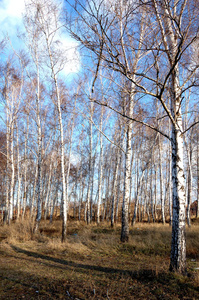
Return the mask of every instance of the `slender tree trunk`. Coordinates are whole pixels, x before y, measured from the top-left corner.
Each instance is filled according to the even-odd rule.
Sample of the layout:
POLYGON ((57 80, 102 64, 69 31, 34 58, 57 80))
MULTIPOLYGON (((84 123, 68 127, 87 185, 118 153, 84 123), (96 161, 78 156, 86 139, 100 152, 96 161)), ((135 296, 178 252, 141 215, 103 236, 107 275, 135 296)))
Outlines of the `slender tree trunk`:
POLYGON ((117 148, 116 153, 117 153, 116 156, 116 161, 115 168, 113 176, 112 192, 112 196, 111 211, 111 227, 113 227, 115 222, 115 205, 116 199, 117 193, 116 195, 117 189, 117 180, 118 176, 119 162, 119 156, 118 158, 119 152, 117 148))
POLYGON ((119 172, 117 186, 117 200, 116 204, 115 219, 117 224, 118 219, 119 209, 120 195, 121 195, 120 191, 121 183, 121 172, 122 158, 122 154, 120 149, 119 156, 119 172))
MULTIPOLYGON (((25 138, 24 149, 24 184, 23 199, 22 216, 22 220, 24 219, 26 211, 27 194, 27 145, 29 134, 29 113, 27 116, 27 125, 25 138)), ((24 127, 24 133, 25 131, 25 125, 24 127)))
POLYGON ((10 223, 12 221, 13 217, 14 198, 14 184, 15 174, 14 157, 14 140, 13 142, 14 134, 14 120, 12 120, 10 135, 10 154, 11 172, 11 179, 10 190, 9 213, 8 222, 10 223))
MULTIPOLYGON (((100 132, 100 147, 99 170, 99 175, 98 190, 98 194, 97 211, 97 223, 99 226, 100 220, 101 207, 102 193, 102 187, 103 169, 103 136, 100 132)), ((100 131, 102 131, 103 112, 103 106, 101 109, 100 126, 100 131)))
POLYGON ((48 208, 49 196, 51 188, 51 184, 52 170, 52 157, 51 155, 50 160, 49 174, 48 181, 46 195, 44 205, 44 218, 46 221, 48 214, 48 208))
POLYGON ((80 172, 80 186, 79 201, 79 214, 78 212, 79 218, 79 222, 81 219, 82 203, 83 203, 84 191, 85 185, 83 181, 83 168, 82 163, 81 161, 80 172))
POLYGON ((37 78, 36 103, 37 123, 37 147, 38 147, 37 151, 38 155, 37 166, 37 182, 36 186, 37 204, 37 210, 36 221, 34 231, 36 233, 38 231, 42 213, 41 195, 42 177, 41 179, 42 167, 42 131, 41 127, 40 108, 40 75, 39 70, 38 57, 36 57, 37 74, 37 78))
POLYGON ((186 142, 187 149, 188 161, 188 175, 187 182, 188 180, 187 185, 187 223, 190 228, 191 224, 191 218, 190 213, 191 201, 192 185, 192 167, 191 163, 192 155, 192 151, 188 149, 188 146, 186 142))
MULTIPOLYGON (((113 159, 111 155, 110 160, 108 160, 107 154, 105 158, 105 164, 104 162, 105 167, 104 174, 104 185, 105 197, 103 205, 103 222, 106 219, 107 215, 108 204, 109 198, 110 185, 109 187, 111 172, 112 159, 113 159)), ((106 153, 111 153, 112 145, 110 145, 110 148, 106 147, 105 152, 106 153)))
POLYGON ((143 170, 141 177, 138 184, 137 191, 135 199, 135 202, 134 213, 132 221, 132 225, 135 225, 137 217, 137 212, 139 204, 139 199, 141 192, 141 187, 145 172, 145 171, 147 169, 143 170))
MULTIPOLYGON (((169 161, 169 213, 170 219, 169 223, 171 227, 172 224, 172 156, 171 145, 169 145, 168 155, 169 161)), ((171 123, 169 119, 169 133, 170 131, 171 123)))
POLYGON ((160 179, 160 197, 161 207, 162 223, 165 224, 165 206, 163 194, 163 177, 162 173, 163 175, 162 168, 162 148, 161 146, 160 133, 158 139, 159 156, 159 163, 160 179))
POLYGON ((21 205, 20 205, 21 189, 21 183, 20 166, 20 160, 19 143, 19 137, 18 130, 18 126, 16 123, 16 128, 17 144, 17 184, 18 182, 17 191, 17 201, 16 205, 17 211, 16 219, 18 220, 20 216, 20 209, 21 205))
POLYGON ((197 203, 196 214, 196 218, 199 218, 199 145, 198 132, 197 135, 197 203))
POLYGON ((92 159, 92 172, 91 181, 91 185, 90 200, 90 219, 92 222, 93 218, 93 197, 94 181, 94 176, 95 160, 95 154, 94 157, 92 159))
POLYGON ((87 197, 86 210, 87 208, 86 216, 87 224, 90 224, 91 220, 91 194, 92 176, 92 164, 93 164, 92 160, 93 144, 92 127, 93 107, 93 103, 91 100, 90 105, 90 119, 89 126, 90 124, 89 133, 89 177, 88 182, 87 197))
MULTIPOLYGON (((9 151, 10 143, 10 129, 9 116, 8 109, 6 109, 6 195, 5 204, 4 219, 4 223, 5 225, 8 220, 9 214, 9 194, 10 182, 9 178, 10 160, 10 149, 9 151)), ((7 96, 8 95, 5 95, 6 101, 8 101, 7 96)))
POLYGON ((62 241, 63 243, 66 239, 67 231, 67 220, 68 202, 66 196, 66 188, 65 169, 65 151, 63 127, 62 116, 61 107, 61 103, 59 90, 56 73, 54 69, 54 63, 53 58, 50 47, 49 38, 46 32, 45 32, 47 48, 51 65, 52 76, 54 81, 56 94, 57 102, 58 117, 59 123, 59 127, 61 146, 61 172, 62 182, 63 202, 63 209, 62 228, 62 241))
POLYGON ((38 164, 36 161, 35 171, 35 175, 33 189, 32 195, 30 203, 30 218, 31 220, 34 216, 35 215, 34 210, 36 197, 35 196, 37 191, 36 190, 37 185, 38 169, 38 164))
MULTIPOLYGON (((128 220, 129 212, 129 204, 130 192, 131 172, 131 166, 132 146, 131 140, 132 138, 132 132, 133 124, 131 120, 127 120, 126 138, 126 142, 125 163, 124 184, 123 204, 122 207, 122 222, 121 237, 121 241, 124 242, 128 241, 129 237, 129 224, 128 220)), ((132 84, 129 102, 129 107, 128 114, 131 118, 133 115, 134 98, 133 100, 134 87, 133 84, 132 84)))
POLYGON ((154 198, 153 183, 153 168, 154 162, 153 164, 154 156, 154 150, 152 153, 151 167, 151 171, 150 184, 150 191, 151 207, 151 212, 153 223, 155 223, 154 210, 154 198))
MULTIPOLYGON (((69 185, 69 180, 71 164, 71 156, 72 148, 73 136, 73 132, 75 124, 75 116, 76 104, 76 100, 75 98, 75 103, 73 112, 72 116, 71 125, 71 132, 69 142, 69 147, 68 160, 68 164, 66 174, 66 204, 67 210, 68 212, 68 207, 69 199, 68 195, 69 185)), ((67 215, 67 212, 66 213, 67 215)), ((63 237, 62 238, 63 240, 63 237)))
POLYGON ((56 184, 54 193, 53 197, 51 197, 50 213, 50 222, 51 224, 53 220, 53 216, 55 207, 56 201, 58 197, 59 189, 59 183, 60 185, 59 179, 56 184))

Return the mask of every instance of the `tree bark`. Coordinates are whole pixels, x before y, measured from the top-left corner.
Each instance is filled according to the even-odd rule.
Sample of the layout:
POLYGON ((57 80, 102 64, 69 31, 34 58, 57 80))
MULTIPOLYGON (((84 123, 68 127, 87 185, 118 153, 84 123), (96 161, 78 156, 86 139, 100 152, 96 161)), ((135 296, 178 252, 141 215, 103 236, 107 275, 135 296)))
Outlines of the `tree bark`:
POLYGON ((173 189, 173 209, 172 232, 171 254, 170 269, 172 271, 177 271, 180 273, 185 273, 186 269, 186 253, 185 230, 185 187, 184 183, 183 160, 183 138, 181 134, 179 129, 173 126, 172 139, 172 167, 173 189))

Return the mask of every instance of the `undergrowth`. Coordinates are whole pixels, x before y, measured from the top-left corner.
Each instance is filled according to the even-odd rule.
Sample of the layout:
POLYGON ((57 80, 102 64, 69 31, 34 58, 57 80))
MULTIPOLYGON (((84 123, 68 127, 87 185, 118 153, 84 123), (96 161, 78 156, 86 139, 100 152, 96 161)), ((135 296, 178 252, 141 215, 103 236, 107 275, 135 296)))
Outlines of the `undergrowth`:
POLYGON ((1 282, 0 289, 1 299, 100 299, 199 299, 199 273, 198 269, 199 249, 199 237, 198 233, 199 225, 197 224, 187 229, 187 257, 188 277, 168 272, 169 266, 171 234, 171 229, 169 225, 153 224, 138 224, 130 229, 130 237, 128 243, 120 243, 120 225, 112 228, 106 223, 99 226, 93 224, 88 226, 81 222, 70 221, 68 225, 68 237, 65 243, 61 243, 61 221, 57 220, 52 223, 42 221, 38 234, 33 235, 33 224, 28 220, 0 227, 0 278, 1 282))

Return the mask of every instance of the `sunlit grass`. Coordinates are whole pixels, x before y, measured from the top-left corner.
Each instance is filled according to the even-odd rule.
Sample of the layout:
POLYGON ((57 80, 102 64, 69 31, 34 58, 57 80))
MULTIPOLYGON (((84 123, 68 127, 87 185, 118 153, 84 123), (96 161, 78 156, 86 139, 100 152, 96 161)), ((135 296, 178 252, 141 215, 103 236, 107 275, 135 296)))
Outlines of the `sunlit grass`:
POLYGON ((94 224, 87 226, 83 222, 71 221, 68 225, 68 235, 66 243, 61 243, 61 221, 57 220, 52 223, 41 221, 39 234, 33 235, 32 224, 28 221, 15 223, 8 226, 0 227, 0 237, 2 237, 0 245, 0 259, 1 267, 0 274, 3 284, 0 288, 0 293, 11 300, 14 293, 18 295, 15 299, 25 298, 34 300, 37 290, 42 299, 76 299, 127 299, 184 299, 199 299, 199 273, 198 269, 199 245, 199 224, 187 229, 187 254, 188 276, 181 276, 169 272, 170 247, 171 239, 171 227, 167 224, 137 224, 131 228, 129 242, 124 244, 120 242, 120 224, 113 228, 107 223, 98 226, 94 224), (27 278, 31 278, 32 284, 27 278))

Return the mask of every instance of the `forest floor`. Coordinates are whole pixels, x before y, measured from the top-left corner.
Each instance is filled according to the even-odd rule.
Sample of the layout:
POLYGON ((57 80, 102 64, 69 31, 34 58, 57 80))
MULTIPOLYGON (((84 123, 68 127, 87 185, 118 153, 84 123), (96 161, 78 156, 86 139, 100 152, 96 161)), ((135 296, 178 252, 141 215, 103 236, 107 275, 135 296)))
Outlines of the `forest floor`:
POLYGON ((169 272, 171 229, 168 224, 164 226, 159 224, 137 224, 131 229, 129 242, 124 244, 120 242, 120 225, 112 229, 109 224, 87 226, 80 222, 70 221, 68 227, 68 237, 66 243, 61 243, 61 222, 58 220, 49 225, 49 221, 41 221, 40 232, 36 235, 32 236, 32 225, 28 222, 20 222, 7 226, 0 226, 0 299, 100 299, 192 299, 199 299, 199 224, 194 223, 191 228, 187 228, 187 276, 182 276, 169 272))

